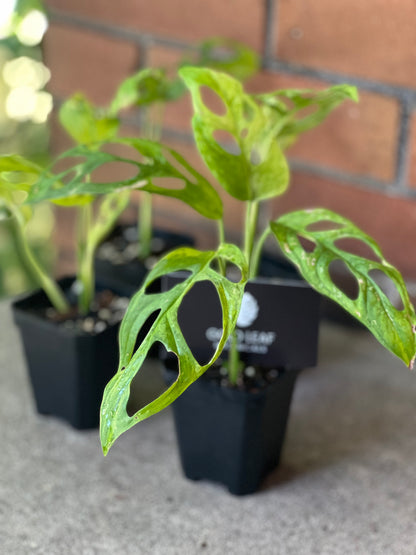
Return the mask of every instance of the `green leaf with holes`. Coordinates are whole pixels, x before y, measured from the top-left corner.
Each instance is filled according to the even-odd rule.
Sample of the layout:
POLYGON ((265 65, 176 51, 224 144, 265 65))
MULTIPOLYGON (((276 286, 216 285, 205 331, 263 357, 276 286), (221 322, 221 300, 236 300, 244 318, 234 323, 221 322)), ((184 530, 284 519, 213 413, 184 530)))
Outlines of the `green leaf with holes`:
POLYGON ((77 93, 63 103, 59 111, 59 119, 62 125, 67 132, 78 144, 91 145, 99 142, 113 139, 117 134, 119 127, 119 120, 108 115, 105 109, 93 106, 84 95, 77 93))
POLYGON ((275 139, 281 124, 276 117, 270 117, 271 108, 263 109, 245 92, 240 82, 228 75, 204 68, 184 67, 178 72, 191 92, 194 110, 192 123, 197 146, 206 164, 224 189, 235 198, 245 201, 263 200, 283 193, 288 186, 289 174, 287 162, 275 139), (202 88, 208 88, 221 99, 225 113, 215 113, 205 103, 202 94, 202 88), (228 145, 236 151, 232 153, 226 150, 226 138, 222 146, 215 136, 216 133, 224 133, 233 143, 228 145))
POLYGON ((325 120, 328 115, 343 102, 347 100, 358 102, 358 93, 356 87, 344 84, 342 85, 336 85, 321 91, 316 91, 308 89, 285 89, 266 94, 254 95, 255 98, 273 110, 283 123, 278 135, 278 141, 284 149, 291 144, 297 139, 299 135, 316 127, 325 120))
POLYGON ((230 334, 235 327, 247 278, 247 265, 243 254, 235 245, 222 244, 217 251, 202 252, 189 248, 184 248, 174 251, 162 258, 148 276, 143 286, 132 299, 121 325, 119 337, 120 349, 120 358, 118 372, 107 385, 104 393, 101 410, 100 438, 105 455, 117 437, 139 422, 167 407, 210 367, 220 355, 230 334), (210 361, 204 365, 200 365, 194 357, 183 335, 178 322, 178 311, 185 296, 196 283, 208 279, 216 288, 222 309, 223 319, 223 332, 217 348, 210 361), (175 383, 155 400, 151 402, 130 417, 126 409, 132 381, 141 368, 149 350, 156 341, 165 345, 166 350, 175 354, 179 362, 179 374, 175 383), (189 277, 166 292, 148 294, 146 289, 156 279, 169 273, 182 270, 190 272, 189 277), (219 260, 228 261, 238 266, 242 275, 241 280, 237 283, 231 281, 212 268, 219 260), (157 317, 136 351, 135 347, 138 335, 144 324, 157 311, 157 317))
POLYGON ((222 217, 222 202, 218 194, 209 182, 175 151, 158 143, 143 139, 124 138, 114 140, 111 144, 131 147, 137 153, 136 157, 119 156, 100 149, 100 144, 93 149, 80 144, 60 156, 58 160, 71 164, 69 168, 55 175, 46 172, 32 188, 28 202, 33 203, 45 200, 63 200, 70 204, 73 198, 75 204, 85 195, 99 196, 128 188, 132 190, 138 189, 151 193, 178 199, 184 202, 204 216, 214 220, 222 217), (94 172, 110 163, 118 163, 121 170, 134 176, 115 181, 101 182, 94 181, 94 172), (182 182, 182 188, 169 188, 169 180, 173 178, 182 182), (166 187, 153 183, 154 178, 166 178, 166 187))
POLYGON ((319 292, 334 300, 366 326, 381 344, 403 360, 407 365, 412 366, 416 351, 415 334, 416 317, 414 309, 409 299, 403 279, 399 272, 385 260, 377 243, 348 220, 328 210, 322 209, 296 211, 285 215, 271 223, 271 229, 287 257, 295 263, 303 277, 319 292), (330 263, 339 259, 344 262, 357 281, 359 291, 357 299, 351 299, 334 284, 329 273, 330 263), (400 296, 403 305, 403 309, 396 308, 371 276, 371 270, 378 270, 393 282, 400 296), (362 241, 374 254, 374 261, 343 250, 336 244, 338 240, 346 238, 362 241), (315 244, 312 252, 307 252, 301 243, 303 238, 315 244), (320 231, 315 229, 323 224, 327 229, 320 231))

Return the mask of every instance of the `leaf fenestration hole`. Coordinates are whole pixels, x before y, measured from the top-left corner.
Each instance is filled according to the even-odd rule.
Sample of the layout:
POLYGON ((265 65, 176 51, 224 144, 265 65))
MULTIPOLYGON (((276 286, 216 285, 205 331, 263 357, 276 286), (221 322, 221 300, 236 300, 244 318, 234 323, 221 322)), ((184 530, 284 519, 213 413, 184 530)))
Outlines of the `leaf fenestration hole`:
POLYGON ((113 183, 111 182, 119 183, 125 180, 133 179, 136 177, 139 179, 137 166, 131 163, 117 161, 105 163, 96 169, 91 174, 91 182, 96 183, 113 183))
POLYGON ((106 153, 110 154, 124 158, 129 159, 136 161, 144 162, 145 158, 138 150, 128 143, 119 142, 117 143, 105 143, 100 147, 100 151, 106 153))
MULTIPOLYGON (((223 261, 223 265, 226 277, 233 283, 237 283, 242 279, 242 274, 240 268, 235 264, 228 261, 223 261)), ((220 273, 221 271, 218 260, 213 260, 210 265, 211 269, 215 271, 220 273)))
POLYGON ((351 300, 356 300, 359 295, 359 287, 357 279, 345 263, 340 259, 331 261, 329 265, 328 270, 331 279, 334 285, 347 297, 351 300))
POLYGON ((153 178, 152 181, 153 185, 164 189, 175 190, 180 190, 185 188, 186 184, 184 180, 177 178, 170 177, 168 178, 160 177, 158 178, 153 178))
POLYGON ((170 151, 164 148, 163 154, 168 162, 172 166, 178 171, 191 183, 196 184, 197 180, 195 176, 184 166, 180 162, 180 161, 175 158, 170 151))
POLYGON ((338 248, 348 253, 360 256, 372 261, 380 262, 380 258, 371 247, 371 246, 362 240, 356 238, 350 237, 344 237, 334 241, 334 245, 338 248))
POLYGON ((315 242, 300 235, 296 235, 302 247, 307 253, 311 253, 315 250, 316 246, 315 242))
MULTIPOLYGON (((68 171, 68 175, 75 174, 75 170, 70 170, 76 165, 82 164, 86 162, 86 158, 82 156, 64 156, 57 159, 50 168, 53 173, 56 174, 63 172, 68 171)), ((68 177, 66 177, 64 181, 68 181, 68 177)))
MULTIPOLYGON (((154 400, 165 391, 167 388, 162 378, 159 367, 155 360, 148 360, 141 368, 134 377, 130 384, 130 395, 128 400, 126 409, 128 416, 132 416, 139 410, 154 400)), ((163 353, 167 353, 163 344, 159 342, 155 342, 152 348, 154 351, 159 353, 158 357, 163 358, 163 353)))
POLYGON ((238 156, 241 155, 241 151, 240 147, 235 138, 232 134, 224 130, 220 129, 216 129, 213 133, 213 138, 226 153, 238 156))
POLYGON ((330 220, 320 220, 309 224, 306 228, 306 230, 312 232, 327 231, 340 229, 344 227, 344 225, 330 220))
POLYGON ((217 291, 212 283, 204 280, 196 283, 183 299, 178 312, 178 321, 183 335, 193 355, 200 365, 206 364, 211 358, 215 351, 215 341, 211 339, 214 335, 219 342, 222 332, 222 313, 221 306, 217 291))
POLYGON ((163 292, 171 291, 175 286, 189 278, 192 274, 192 272, 188 270, 182 270, 174 273, 174 274, 162 276, 162 288, 163 292))
POLYGON ((207 86, 201 86, 200 91, 201 97, 204 104, 211 112, 219 116, 225 116, 227 112, 227 107, 222 99, 214 90, 207 86))
POLYGON ((381 270, 377 269, 371 269, 368 273, 368 275, 377 285, 390 301, 395 308, 400 311, 404 309, 404 306, 402 298, 395 284, 391 278, 381 270))

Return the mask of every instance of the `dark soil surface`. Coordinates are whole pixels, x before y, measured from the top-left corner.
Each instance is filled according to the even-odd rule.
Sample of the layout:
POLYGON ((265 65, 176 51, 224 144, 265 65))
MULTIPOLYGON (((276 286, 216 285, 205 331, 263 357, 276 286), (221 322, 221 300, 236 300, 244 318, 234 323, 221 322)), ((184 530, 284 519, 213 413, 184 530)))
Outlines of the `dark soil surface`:
MULTIPOLYGON (((207 370, 200 379, 212 381, 216 383, 221 387, 230 388, 254 393, 263 389, 278 379, 285 371, 283 368, 276 368, 270 369, 253 366, 246 366, 239 376, 235 385, 231 383, 228 377, 227 364, 220 359, 217 363, 207 370)), ((176 362, 172 358, 167 365, 171 369, 175 369, 176 362)))
POLYGON ((76 333, 94 335, 102 332, 109 327, 119 323, 122 319, 127 308, 129 301, 128 297, 120 296, 107 289, 97 292, 88 314, 84 315, 80 314, 78 308, 74 302, 76 294, 76 284, 74 284, 68 292, 68 297, 71 303, 71 310, 65 314, 60 314, 53 307, 39 309, 35 310, 45 318, 63 327, 76 333))

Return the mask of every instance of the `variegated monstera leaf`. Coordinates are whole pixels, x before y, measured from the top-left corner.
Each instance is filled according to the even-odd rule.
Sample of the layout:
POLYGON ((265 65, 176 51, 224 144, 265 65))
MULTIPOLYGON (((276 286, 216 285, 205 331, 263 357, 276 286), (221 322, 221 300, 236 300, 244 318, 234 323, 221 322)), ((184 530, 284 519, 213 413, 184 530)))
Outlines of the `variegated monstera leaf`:
POLYGON ((408 366, 412 367, 416 352, 415 333, 416 317, 401 274, 390 264, 385 259, 377 243, 348 220, 328 210, 322 209, 296 211, 285 215, 271 223, 271 229, 287 257, 295 263, 303 277, 315 289, 338 303, 367 327, 381 344, 405 362, 408 366), (330 276, 330 264, 341 259, 356 280, 359 292, 355 298, 351 298, 336 285, 330 276), (394 285, 401 301, 397 307, 393 305, 378 283, 374 276, 380 272, 394 285), (364 243, 371 253, 371 258, 366 258, 345 250, 339 243, 346 239, 353 239, 364 243), (309 249, 302 244, 304 240, 308 241, 309 249))
POLYGON ((234 329, 240 309, 244 288, 247 278, 247 266, 244 256, 236 246, 228 244, 222 244, 217 251, 202 252, 189 248, 178 249, 162 258, 150 273, 143 286, 132 299, 120 328, 120 358, 118 371, 106 387, 101 408, 101 420, 100 433, 103 450, 106 454, 116 439, 124 432, 136 424, 168 406, 211 366, 220 355, 230 334, 234 329), (223 332, 217 348, 208 364, 200 365, 193 355, 182 333, 178 320, 178 310, 185 296, 196 283, 209 280, 216 287, 222 310, 223 332), (179 363, 179 375, 174 384, 156 399, 130 417, 127 412, 127 404, 130 394, 130 386, 133 379, 142 366, 151 347, 156 342, 163 344, 166 349, 177 356, 179 363), (159 293, 147 293, 148 286, 156 279, 169 273, 184 270, 190 275, 182 282, 167 291, 159 293), (233 282, 212 266, 225 261, 234 264, 241 270, 241 278, 239 282, 233 282), (135 350, 137 338, 146 321, 156 313, 157 317, 139 347, 135 350))

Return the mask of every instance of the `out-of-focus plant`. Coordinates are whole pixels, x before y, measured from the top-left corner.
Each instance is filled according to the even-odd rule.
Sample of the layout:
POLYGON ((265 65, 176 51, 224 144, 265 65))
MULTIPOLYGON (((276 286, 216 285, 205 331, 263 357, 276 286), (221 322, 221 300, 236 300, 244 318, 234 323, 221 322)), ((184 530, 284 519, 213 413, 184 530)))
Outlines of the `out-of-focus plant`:
MULTIPOLYGON (((145 68, 130 76, 120 84, 108 106, 104 107, 96 107, 81 93, 75 94, 62 105, 59 114, 60 122, 76 143, 86 145, 116 137, 120 124, 120 113, 127 108, 138 107, 143 111, 143 137, 156 141, 161 138, 166 106, 171 102, 177 100, 187 92, 185 84, 178 76, 177 69, 187 65, 204 66, 223 71, 242 80, 249 78, 258 70, 259 62, 257 54, 243 43, 220 37, 208 39, 196 46, 194 50, 181 59, 174 68, 145 68)), ((138 257, 144 259, 150 254, 152 235, 152 199, 149 193, 142 191, 138 216, 138 238, 139 248, 138 257)))
MULTIPOLYGON (((42 56, 40 45, 48 23, 43 5, 40 0, 1 0, 0 5, 0 154, 14 152, 24 155, 42 165, 48 162, 49 131, 47 123, 47 119, 52 107, 52 96, 44 88, 50 77, 50 72, 42 62, 42 56)), ((0 225, 0 297, 6 294, 13 295, 36 285, 32 277, 21 264, 15 248, 15 229, 8 220, 1 220, 0 225)), ((30 242, 33 249, 46 266, 51 266, 53 259, 53 253, 49 245, 48 250, 44 247, 53 227, 53 213, 50 206, 43 206, 34 208, 30 223, 30 242)))

